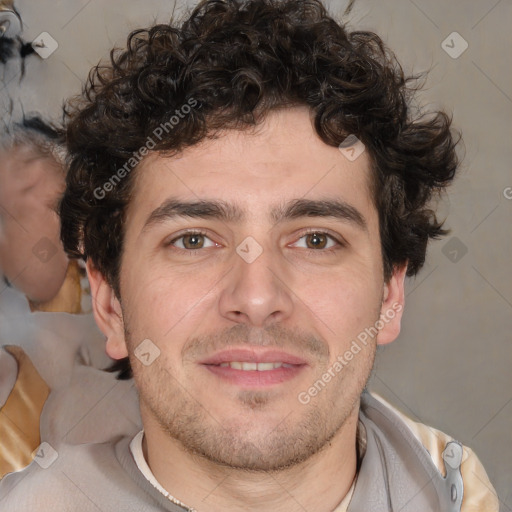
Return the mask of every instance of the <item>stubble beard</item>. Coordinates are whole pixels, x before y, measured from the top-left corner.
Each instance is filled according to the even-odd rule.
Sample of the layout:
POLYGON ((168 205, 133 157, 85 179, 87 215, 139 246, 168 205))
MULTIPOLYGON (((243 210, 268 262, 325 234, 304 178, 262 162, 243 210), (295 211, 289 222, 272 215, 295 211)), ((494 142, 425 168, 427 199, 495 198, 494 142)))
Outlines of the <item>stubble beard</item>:
POLYGON ((208 411, 208 404, 199 401, 172 377, 168 370, 162 367, 154 368, 150 378, 145 377, 143 386, 139 386, 141 408, 146 408, 165 434, 177 441, 185 451, 217 465, 234 469, 259 472, 281 471, 301 464, 325 448, 344 426, 359 402, 359 398, 371 370, 371 364, 368 373, 356 383, 352 380, 349 390, 345 384, 358 376, 349 374, 350 367, 343 369, 348 374, 337 382, 333 381, 306 405, 297 402, 289 413, 284 413, 280 423, 273 419, 271 426, 265 419, 266 411, 272 407, 273 396, 270 392, 245 390, 237 393, 236 398, 240 405, 241 413, 236 419, 216 418, 208 411), (245 410, 252 421, 243 421, 245 410), (261 414, 261 422, 256 421, 261 414))
MULTIPOLYGON (((193 376, 176 378, 177 373, 163 353, 148 367, 143 367, 134 359, 133 350, 136 345, 125 322, 125 338, 130 348, 130 358, 140 398, 141 413, 150 415, 152 423, 156 422, 164 433, 179 443, 184 451, 217 465, 240 470, 259 472, 279 471, 299 465, 321 451, 341 430, 359 403, 360 396, 370 375, 375 355, 375 347, 368 345, 364 352, 358 353, 358 360, 347 366, 334 378, 306 405, 298 401, 298 394, 306 389, 298 389, 284 406, 289 408, 276 417, 275 392, 263 390, 240 390, 229 396, 233 410, 233 399, 240 412, 232 418, 222 417, 222 412, 213 412, 207 400, 194 395, 203 391, 194 387, 193 376)), ((315 376, 310 385, 322 377, 329 365, 329 349, 326 343, 307 334, 275 326, 263 331, 249 331, 246 326, 238 325, 223 333, 190 340, 183 349, 182 356, 192 361, 191 372, 197 371, 196 362, 206 352, 225 347, 244 338, 254 344, 284 348, 293 346, 316 359, 315 376)))

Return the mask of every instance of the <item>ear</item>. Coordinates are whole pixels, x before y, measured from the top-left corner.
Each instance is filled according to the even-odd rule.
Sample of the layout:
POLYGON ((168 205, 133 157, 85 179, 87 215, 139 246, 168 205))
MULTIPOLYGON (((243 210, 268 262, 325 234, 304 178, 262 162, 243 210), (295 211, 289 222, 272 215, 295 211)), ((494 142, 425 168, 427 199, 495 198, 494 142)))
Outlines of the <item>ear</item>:
POLYGON ((107 339, 106 344, 106 351, 109 356, 114 359, 120 359, 128 356, 124 334, 124 326, 121 305, 113 290, 105 278, 94 266, 89 258, 86 265, 87 272, 91 289, 92 303, 94 316, 96 323, 107 339))
POLYGON ((403 314, 405 294, 404 293, 404 286, 407 264, 402 267, 395 268, 389 282, 384 284, 383 299, 380 314, 379 332, 377 336, 377 344, 383 345, 390 343, 396 339, 400 332, 402 314, 403 314))

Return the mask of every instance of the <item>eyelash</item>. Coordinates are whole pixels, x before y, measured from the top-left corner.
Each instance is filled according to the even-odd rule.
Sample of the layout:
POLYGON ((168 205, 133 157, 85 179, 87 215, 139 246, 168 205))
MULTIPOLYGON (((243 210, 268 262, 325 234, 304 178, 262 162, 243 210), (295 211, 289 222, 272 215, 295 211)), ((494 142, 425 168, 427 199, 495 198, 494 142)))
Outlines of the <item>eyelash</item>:
POLYGON ((326 249, 307 249, 309 253, 315 256, 320 256, 328 254, 332 254, 336 252, 341 248, 346 247, 346 243, 342 239, 338 238, 332 234, 328 231, 309 228, 301 233, 297 239, 297 241, 306 236, 311 234, 324 235, 336 243, 336 245, 330 248, 326 249))
MULTIPOLYGON (((332 254, 341 248, 346 246, 345 242, 340 240, 326 230, 311 229, 301 232, 296 241, 298 241, 305 236, 312 234, 324 235, 334 241, 338 245, 327 249, 306 249, 311 253, 319 256, 327 254, 332 254)), ((168 247, 173 246, 173 243, 188 235, 201 235, 209 238, 207 232, 200 230, 191 230, 180 233, 181 234, 165 244, 168 247)), ((174 250, 191 256, 199 254, 202 249, 182 249, 177 247, 173 247, 174 250)))
MULTIPOLYGON (((167 248, 168 247, 172 247, 175 242, 181 239, 186 236, 191 235, 199 235, 203 236, 208 237, 208 233, 202 230, 192 229, 181 233, 180 235, 174 238, 165 244, 167 248)), ((199 255, 201 249, 183 249, 176 247, 172 248, 179 253, 184 254, 191 255, 189 256, 199 255)))

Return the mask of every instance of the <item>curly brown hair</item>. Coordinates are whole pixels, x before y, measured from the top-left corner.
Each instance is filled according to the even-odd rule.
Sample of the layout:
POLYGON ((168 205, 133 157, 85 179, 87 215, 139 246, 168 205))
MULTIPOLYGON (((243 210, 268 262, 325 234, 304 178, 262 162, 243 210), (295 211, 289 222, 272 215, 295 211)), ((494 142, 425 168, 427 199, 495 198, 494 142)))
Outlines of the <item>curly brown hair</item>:
POLYGON ((91 258, 119 298, 119 270, 123 239, 124 212, 132 194, 133 174, 129 172, 141 158, 141 150, 152 140, 151 151, 172 155, 226 128, 243 129, 261 122, 272 109, 306 104, 314 116, 314 128, 327 145, 337 146, 353 133, 366 145, 372 166, 372 193, 379 217, 385 280, 389 279, 394 268, 407 264, 407 276, 415 275, 424 263, 428 240, 447 234, 429 206, 433 196, 452 181, 458 164, 450 118, 443 112, 421 114, 410 107, 417 77, 406 77, 395 57, 375 33, 364 31, 349 31, 330 16, 319 0, 204 0, 179 24, 161 24, 131 32, 124 50, 112 49, 109 64, 99 64, 91 70, 82 94, 65 107, 69 164, 66 191, 61 203, 62 237, 65 249, 71 257, 91 258), (171 128, 170 117, 183 111, 184 105, 196 105, 171 128))

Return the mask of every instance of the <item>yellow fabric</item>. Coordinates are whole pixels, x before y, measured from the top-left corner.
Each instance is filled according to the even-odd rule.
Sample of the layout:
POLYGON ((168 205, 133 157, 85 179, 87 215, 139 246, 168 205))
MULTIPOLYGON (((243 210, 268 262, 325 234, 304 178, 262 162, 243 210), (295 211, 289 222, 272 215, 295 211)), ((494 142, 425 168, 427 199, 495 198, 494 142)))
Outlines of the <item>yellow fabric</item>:
POLYGON ((31 311, 62 312, 78 314, 82 312, 81 307, 82 290, 80 280, 80 268, 76 260, 70 260, 64 281, 57 295, 49 301, 44 303, 36 303, 29 301, 31 311))
MULTIPOLYGON (((499 512, 499 500, 483 466, 478 458, 470 448, 463 446, 463 456, 461 466, 461 472, 464 488, 461 512, 499 512)), ((434 463, 443 476, 446 474, 442 453, 447 443, 454 440, 450 436, 436 429, 412 420, 379 396, 372 393, 373 396, 395 412, 406 424, 430 454, 434 463)), ((346 510, 337 510, 334 512, 346 512, 346 510)))
POLYGON ((0 478, 10 472, 21 470, 32 461, 34 450, 40 445, 40 417, 42 410, 50 391, 49 387, 41 377, 29 358, 21 348, 16 346, 3 346, 17 360, 18 368, 18 376, 15 384, 5 404, 0 410, 0 478))

